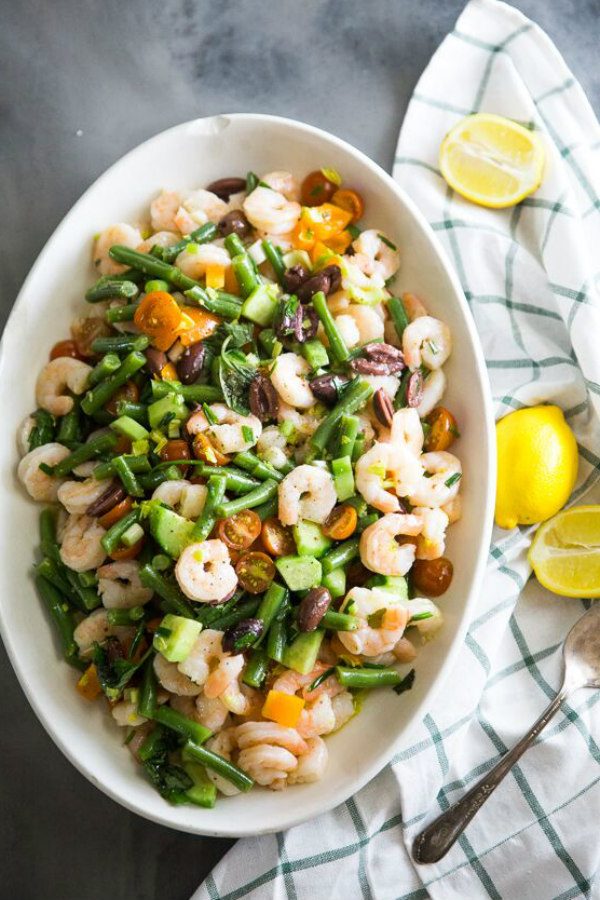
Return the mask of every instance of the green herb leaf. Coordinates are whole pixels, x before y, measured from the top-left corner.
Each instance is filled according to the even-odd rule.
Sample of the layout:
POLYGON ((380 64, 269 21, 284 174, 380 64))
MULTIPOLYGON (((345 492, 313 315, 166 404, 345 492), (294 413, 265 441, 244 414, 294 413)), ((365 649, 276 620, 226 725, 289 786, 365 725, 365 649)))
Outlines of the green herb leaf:
POLYGON ((248 362, 246 355, 238 349, 228 350, 227 346, 230 340, 229 336, 223 344, 219 361, 219 378, 220 384, 226 404, 232 409, 242 415, 248 415, 250 411, 248 399, 249 387, 255 376, 257 371, 256 367, 248 362))
POLYGON ((414 683, 416 675, 415 669, 413 667, 408 673, 402 680, 401 682, 393 687, 393 689, 397 694, 401 694, 411 689, 414 683))
POLYGON ((202 406, 204 414, 210 426, 211 425, 218 425, 218 418, 207 403, 203 403, 202 406))
POLYGON ((456 472, 445 481, 446 487, 451 487, 455 484, 460 480, 462 476, 462 472, 456 472))
POLYGON ((378 232, 378 236, 383 243, 395 252, 397 251, 397 247, 384 235, 378 232))

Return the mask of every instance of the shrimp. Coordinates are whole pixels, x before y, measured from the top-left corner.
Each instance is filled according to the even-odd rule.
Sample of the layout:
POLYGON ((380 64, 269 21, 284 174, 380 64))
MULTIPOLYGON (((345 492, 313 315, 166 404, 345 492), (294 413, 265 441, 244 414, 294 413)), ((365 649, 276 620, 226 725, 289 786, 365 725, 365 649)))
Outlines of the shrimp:
POLYGON ((64 479, 49 475, 43 472, 39 467, 42 462, 50 466, 54 466, 70 455, 70 451, 61 444, 52 442, 33 449, 24 456, 19 463, 17 470, 18 477, 21 482, 31 497, 38 502, 53 502, 57 499, 59 487, 64 483, 64 479))
POLYGON ((322 694, 326 694, 331 697, 342 691, 342 687, 333 675, 328 678, 312 691, 309 690, 310 685, 314 680, 325 672, 330 667, 322 662, 318 662, 309 674, 303 675, 291 669, 286 671, 273 682, 272 689, 281 693, 292 694, 300 693, 304 699, 315 700, 322 694))
POLYGON ((396 411, 393 416, 391 431, 391 443, 398 447, 404 448, 416 456, 420 455, 422 451, 424 439, 424 434, 422 425, 420 421, 419 416, 415 409, 408 408, 396 411))
POLYGON ((271 425, 263 430, 257 442, 256 448, 259 458, 278 469, 282 468, 286 465, 288 458, 286 437, 281 432, 277 426, 271 425))
POLYGON ((80 516, 70 515, 63 533, 60 551, 60 558, 67 567, 77 572, 83 572, 98 568, 103 562, 106 556, 106 552, 100 542, 106 531, 98 522, 97 519, 84 515, 80 516))
MULTIPOLYGON (((235 737, 236 731, 236 727, 228 727, 219 732, 217 735, 209 739, 205 745, 208 749, 218 754, 227 760, 231 760, 232 753, 236 750, 236 742, 235 737)), ((220 775, 210 769, 206 769, 206 773, 208 777, 215 785, 220 792, 226 796, 233 796, 241 791, 220 775)))
POLYGON ((116 275, 126 271, 127 266, 117 262, 110 257, 109 251, 112 246, 117 244, 136 249, 142 241, 142 236, 138 228, 125 223, 120 223, 108 227, 100 233, 95 241, 93 251, 93 264, 101 275, 116 275))
POLYGON ((273 171, 262 176, 259 180, 267 185, 273 191, 281 193, 288 201, 300 201, 300 186, 297 180, 291 173, 284 171, 273 171))
POLYGON ((335 317, 346 311, 350 307, 351 299, 348 293, 343 290, 339 290, 327 296, 327 305, 331 314, 335 317))
POLYGON ((384 336, 384 324, 381 318, 374 309, 366 305, 352 304, 340 315, 335 318, 335 322, 349 348, 382 340, 384 336))
POLYGON ((176 510, 179 514, 185 518, 193 520, 197 519, 201 514, 205 504, 207 493, 206 485, 198 484, 193 484, 186 480, 181 480, 166 481, 157 487, 152 495, 152 499, 156 499, 176 510))
POLYGON ((210 424, 203 410, 193 413, 186 423, 186 428, 189 434, 207 433, 216 449, 225 454, 235 453, 250 449, 256 442, 262 432, 262 425, 259 419, 253 415, 244 416, 232 410, 224 404, 214 403, 210 407, 212 413, 217 420, 217 424, 210 424), (250 429, 252 436, 248 436, 246 429, 250 429))
POLYGON ((428 316, 429 314, 425 306, 419 297, 412 293, 406 293, 402 294, 402 303, 410 322, 414 321, 415 319, 428 316))
POLYGON ((443 624, 443 617, 439 607, 429 599, 425 598, 415 598, 409 601, 405 601, 405 607, 409 616, 408 626, 414 625, 420 634, 427 639, 431 637, 443 624), (413 622, 411 618, 415 616, 423 616, 423 618, 418 618, 413 622))
POLYGON ((207 267, 213 265, 218 265, 224 269, 231 268, 231 258, 224 248, 214 244, 210 244, 190 245, 177 256, 175 263, 187 276, 194 279, 198 279, 206 275, 207 267))
POLYGON ((439 368, 430 372, 425 378, 422 397, 416 409, 420 418, 425 418, 439 403, 446 389, 446 378, 443 369, 439 368))
POLYGON ((352 601, 355 613, 361 620, 361 626, 354 632, 338 632, 337 637, 350 653, 371 657, 377 657, 392 650, 403 635, 409 619, 409 612, 388 592, 375 588, 371 589, 355 587, 348 594, 345 601, 345 607, 352 601), (369 618, 373 613, 380 613, 383 609, 381 626, 373 627, 367 623, 369 618))
POLYGON ((296 525, 299 519, 304 519, 317 523, 323 523, 337 502, 337 497, 332 476, 328 471, 312 465, 305 464, 299 466, 287 475, 278 486, 278 512, 280 521, 284 525, 296 525))
MULTIPOLYGON (((290 422, 294 429, 293 433, 294 437, 308 437, 312 435, 318 426, 322 417, 315 415, 313 410, 308 410, 303 413, 301 413, 283 401, 279 401, 279 408, 277 416, 278 422, 290 422)), ((287 443, 293 443, 292 438, 288 438, 287 443)))
POLYGON ((298 766, 297 758, 287 750, 282 747, 265 744, 257 744, 241 751, 238 758, 238 765, 259 784, 277 790, 284 787, 288 773, 294 770, 298 766))
POLYGON ((423 520, 414 514, 392 513, 386 515, 366 528, 361 535, 359 545, 360 558, 363 565, 371 571, 384 575, 397 576, 406 574, 413 564, 415 557, 415 547, 413 543, 397 544, 396 538, 402 536, 415 536, 420 534, 423 529, 423 520))
POLYGON ((413 372, 423 364, 431 370, 439 369, 446 362, 452 350, 452 339, 450 330, 446 324, 440 320, 429 316, 423 316, 410 323, 404 330, 402 342, 403 351, 406 363, 413 372))
POLYGON ((238 677, 242 670, 244 663, 244 657, 240 654, 233 656, 223 650, 222 644, 223 632, 215 629, 204 629, 196 639, 190 652, 184 660, 178 664, 178 670, 204 689, 205 696, 211 699, 218 697, 225 691, 232 681, 238 677))
POLYGON ((308 376, 311 370, 308 362, 302 357, 292 352, 280 354, 277 358, 271 374, 271 383, 283 401, 293 407, 300 409, 309 409, 317 402, 308 382, 308 376))
POLYGON ((202 691, 202 687, 194 682, 186 675, 179 670, 178 665, 167 660, 159 652, 154 656, 153 665, 154 671, 158 680, 164 689, 179 696, 190 697, 199 695, 202 691))
POLYGON ((65 508, 70 514, 82 515, 86 512, 87 508, 101 496, 106 491, 107 483, 105 480, 98 480, 92 477, 82 481, 66 481, 61 484, 57 491, 57 499, 65 508))
POLYGON ((287 200, 283 194, 269 188, 258 186, 246 197, 243 203, 243 209, 247 218, 253 226, 260 230, 275 235, 286 234, 292 230, 300 218, 301 212, 301 205, 295 201, 287 200))
POLYGON ((325 743, 320 737, 316 736, 307 740, 308 746, 307 752, 299 757, 297 768, 288 774, 287 784, 313 783, 321 779, 327 766, 328 760, 328 751, 325 743))
POLYGON ((98 608, 81 620, 74 630, 73 637, 78 646, 80 655, 85 656, 89 654, 95 643, 102 644, 108 637, 113 636, 124 642, 133 635, 135 629, 129 626, 114 626, 109 624, 107 610, 103 608, 98 608))
POLYGON ((362 272, 383 287, 386 281, 396 273, 400 265, 400 255, 398 250, 390 246, 391 242, 379 231, 375 229, 370 229, 362 232, 353 242, 352 246, 355 251, 353 260, 362 272))
POLYGON ((236 736, 237 746, 241 749, 246 749, 253 746, 268 744, 282 747, 297 756, 306 752, 308 748, 306 742, 298 733, 296 729, 283 726, 269 721, 249 722, 239 725, 236 730, 236 736))
POLYGON ((453 524, 458 521, 459 521, 462 515, 462 498, 458 493, 454 498, 443 505, 441 507, 448 517, 448 523, 453 524))
POLYGON ((181 554, 175 566, 175 575, 180 588, 187 597, 198 602, 222 601, 236 590, 238 581, 236 573, 231 563, 228 547, 220 540, 214 539, 188 545, 181 554))
POLYGON ((214 732, 219 731, 226 726, 229 721, 229 711, 220 698, 208 698, 203 693, 196 698, 194 718, 200 723, 214 732))
POLYGON ((56 416, 64 416, 72 410, 74 405, 73 398, 65 392, 69 391, 78 395, 86 390, 88 380, 92 367, 79 360, 67 357, 59 357, 46 364, 39 374, 36 383, 35 393, 37 405, 56 416))
POLYGON ((415 507, 412 512, 422 521, 422 531, 417 540, 416 558, 428 560, 436 559, 443 555, 445 547, 445 535, 449 520, 447 514, 439 508, 432 509, 425 507, 415 507))
POLYGON ((398 662, 404 664, 410 663, 416 658, 417 654, 416 648, 408 638, 402 637, 394 647, 392 651, 393 655, 398 662))
POLYGON ((360 377, 369 384, 370 384, 374 392, 375 392, 381 388, 391 400, 393 400, 400 384, 400 379, 394 375, 364 375, 360 377))
POLYGON ((421 462, 428 477, 422 477, 416 487, 409 495, 410 503, 414 506, 441 507, 450 502, 459 492, 462 467, 457 457, 445 451, 439 451, 422 454, 421 462))
POLYGON ((32 416, 27 416, 21 423, 17 431, 17 448, 20 456, 23 457, 29 452, 29 441, 33 430, 36 426, 36 419, 32 416))
POLYGON ((146 718, 138 714, 137 709, 137 703, 129 700, 123 700, 115 704, 111 709, 111 714, 119 726, 124 727, 137 727, 142 725, 148 721, 146 718))
POLYGON ((164 190, 151 202, 150 207, 151 224, 152 228, 155 232, 175 232, 177 228, 175 217, 182 201, 181 194, 175 191, 164 190))
POLYGON ((112 562, 102 566, 97 570, 98 580, 98 591, 102 599, 103 605, 108 609, 114 608, 125 609, 144 605, 149 602, 153 595, 152 589, 144 587, 139 576, 140 565, 138 561, 133 559, 112 562))
POLYGON ((343 727, 355 714, 354 700, 352 695, 349 691, 344 690, 332 699, 332 706, 335 719, 334 732, 343 727))
POLYGON ((160 230, 146 239, 136 248, 138 252, 146 253, 150 253, 153 247, 156 246, 163 248, 172 246, 180 240, 180 236, 172 230, 160 230))
POLYGON ((307 704, 302 710, 298 719, 297 730, 301 737, 306 739, 331 732, 335 727, 335 715, 333 709, 331 697, 327 694, 322 694, 315 700, 307 704))
POLYGON ((185 198, 175 214, 174 221, 176 226, 181 233, 185 235, 189 234, 199 227, 210 221, 217 224, 228 211, 228 205, 215 194, 203 189, 195 190, 185 198))
POLYGON ((355 482, 357 490, 369 504, 384 513, 395 513, 401 508, 397 497, 387 490, 387 486, 393 487, 399 475, 399 462, 400 452, 393 444, 376 441, 371 448, 358 459, 355 469, 355 482))

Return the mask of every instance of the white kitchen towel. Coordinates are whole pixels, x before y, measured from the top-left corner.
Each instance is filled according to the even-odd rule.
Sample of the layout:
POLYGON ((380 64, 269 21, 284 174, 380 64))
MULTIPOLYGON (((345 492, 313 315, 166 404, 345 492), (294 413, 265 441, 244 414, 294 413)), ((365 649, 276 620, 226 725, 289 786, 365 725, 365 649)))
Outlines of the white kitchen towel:
MULTIPOLYGON (((555 694, 560 678, 560 643, 589 602, 554 598, 531 580, 525 555, 534 529, 520 528, 510 532, 495 530, 484 589, 455 669, 409 743, 373 782, 333 812, 281 834, 240 840, 197 891, 192 900, 362 898, 414 900, 487 897, 512 900, 549 900, 600 896, 598 823, 600 808, 600 692, 578 692, 567 704, 491 798, 444 859, 435 865, 415 866, 409 854, 415 835, 442 810, 459 798, 523 733, 555 694)), ((553 402, 561 406, 579 441, 581 474, 572 502, 600 502, 600 433, 597 414, 600 401, 600 128, 585 96, 547 35, 513 8, 495 0, 472 0, 432 59, 415 90, 400 136, 393 174, 426 215, 458 272, 485 351, 497 417, 533 403, 553 402), (539 132, 547 150, 547 168, 541 189, 511 210, 488 210, 470 204, 447 187, 438 170, 438 150, 445 133, 464 116, 481 110, 512 118, 539 132)))

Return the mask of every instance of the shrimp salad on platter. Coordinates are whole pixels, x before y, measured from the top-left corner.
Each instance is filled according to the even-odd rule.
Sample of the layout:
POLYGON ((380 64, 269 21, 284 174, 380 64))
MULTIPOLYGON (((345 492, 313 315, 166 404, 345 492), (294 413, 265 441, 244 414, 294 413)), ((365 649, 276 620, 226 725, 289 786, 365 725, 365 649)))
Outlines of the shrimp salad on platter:
POLYGON ((36 411, 20 427, 18 477, 30 497, 45 505, 41 515, 41 553, 34 572, 39 595, 55 625, 67 661, 77 670, 79 702, 104 700, 142 772, 168 802, 213 806, 219 793, 230 796, 258 784, 275 790, 324 778, 329 758, 325 737, 346 725, 370 689, 405 691, 412 683, 417 650, 442 625, 442 614, 433 599, 448 590, 453 564, 444 556, 447 527, 460 517, 461 462, 449 448, 459 436, 453 413, 441 405, 446 383, 443 366, 453 349, 450 331, 416 295, 393 292, 401 256, 392 236, 361 226, 364 199, 331 168, 311 172, 301 182, 286 171, 226 178, 190 192, 165 190, 151 201, 147 223, 110 225, 95 237, 92 259, 98 278, 85 295, 88 305, 72 324, 71 335, 55 345, 35 384, 36 411))

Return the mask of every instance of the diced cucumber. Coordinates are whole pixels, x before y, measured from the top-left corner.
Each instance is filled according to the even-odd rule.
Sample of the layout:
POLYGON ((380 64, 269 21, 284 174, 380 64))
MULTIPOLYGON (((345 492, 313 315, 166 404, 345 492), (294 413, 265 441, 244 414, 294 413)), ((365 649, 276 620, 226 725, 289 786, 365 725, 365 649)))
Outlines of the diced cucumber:
POLYGON ((327 351, 319 339, 312 339, 301 345, 302 354, 313 370, 328 366, 329 364, 329 359, 327 351))
POLYGON ((148 408, 148 419, 151 429, 157 429, 165 417, 170 414, 177 419, 184 419, 188 413, 183 398, 180 394, 173 392, 168 394, 163 398, 153 402, 148 408))
POLYGON ((283 260, 287 269, 297 265, 301 265, 310 272, 313 267, 309 254, 304 250, 293 250, 283 255, 283 260))
POLYGON ((320 583, 322 575, 322 569, 319 560, 312 556, 289 556, 279 558, 275 564, 277 568, 290 590, 294 591, 305 590, 312 588, 320 583))
POLYGON ((291 644, 285 650, 283 656, 283 665, 294 670, 304 675, 312 671, 315 665, 321 644, 325 633, 323 629, 316 629, 315 631, 300 633, 291 644))
POLYGON ((162 549, 172 557, 177 559, 189 541, 190 535, 194 526, 193 522, 179 515, 169 508, 158 505, 152 508, 149 519, 150 532, 162 549))
POLYGON ((324 575, 321 584, 328 589, 333 599, 345 596, 346 590, 346 571, 342 568, 337 568, 324 575))
POLYGON ((346 456, 332 460, 331 465, 334 478, 334 485, 338 499, 342 501, 346 500, 353 496, 355 492, 354 474, 352 468, 352 462, 350 457, 346 456))
POLYGON ((128 547, 132 547, 144 537, 144 531, 139 523, 134 523, 121 535, 121 543, 128 547))
POLYGON ((367 583, 369 588, 377 587, 378 589, 387 591, 393 594, 402 600, 408 600, 408 586, 406 578, 402 576, 387 576, 376 574, 371 577, 367 583))
POLYGON ((185 761, 183 767, 187 775, 191 778, 194 783, 184 794, 190 803, 206 808, 213 808, 215 804, 217 795, 217 788, 209 779, 203 766, 197 763, 185 761))
POLYGON ((163 618, 159 627, 153 638, 153 647, 169 661, 174 663, 181 662, 187 658, 202 628, 202 624, 195 620, 167 613, 163 618))
POLYGON ((109 427, 121 434, 129 438, 133 441, 139 441, 148 438, 149 434, 148 430, 143 426, 132 418, 128 416, 124 415, 111 422, 109 427))
POLYGON ((299 556, 312 556, 319 558, 332 546, 332 540, 324 535, 319 525, 315 523, 307 521, 301 521, 293 527, 293 534, 299 556))
POLYGON ((244 302, 240 313, 246 318, 264 327, 269 326, 272 322, 278 307, 278 301, 277 290, 274 285, 260 284, 249 295, 244 302))

